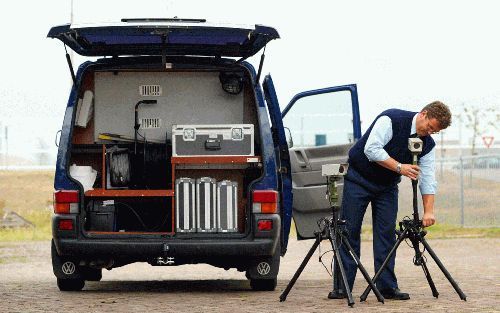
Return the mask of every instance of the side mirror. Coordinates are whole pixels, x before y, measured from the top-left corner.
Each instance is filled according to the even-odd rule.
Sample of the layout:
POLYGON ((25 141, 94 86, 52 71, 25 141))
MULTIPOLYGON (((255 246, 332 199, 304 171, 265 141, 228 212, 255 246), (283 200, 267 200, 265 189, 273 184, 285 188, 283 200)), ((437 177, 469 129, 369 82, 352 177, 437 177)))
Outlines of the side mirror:
POLYGON ((285 135, 286 137, 287 144, 289 149, 293 147, 294 143, 293 145, 293 140, 291 132, 289 128, 288 127, 284 127, 284 128, 286 131, 285 135))

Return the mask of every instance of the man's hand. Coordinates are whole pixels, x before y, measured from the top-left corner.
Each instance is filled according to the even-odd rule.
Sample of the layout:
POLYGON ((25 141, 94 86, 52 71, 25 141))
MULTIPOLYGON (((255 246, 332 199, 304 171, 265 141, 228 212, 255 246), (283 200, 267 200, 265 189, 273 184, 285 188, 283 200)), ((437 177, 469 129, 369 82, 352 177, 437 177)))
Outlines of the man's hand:
POLYGON ((422 226, 424 227, 428 227, 433 225, 434 223, 435 225, 435 217, 433 213, 424 213, 422 220, 422 226))
POLYGON ((401 175, 405 176, 413 180, 415 180, 417 179, 419 174, 419 170, 420 170, 418 165, 406 164, 402 164, 401 167, 401 175))

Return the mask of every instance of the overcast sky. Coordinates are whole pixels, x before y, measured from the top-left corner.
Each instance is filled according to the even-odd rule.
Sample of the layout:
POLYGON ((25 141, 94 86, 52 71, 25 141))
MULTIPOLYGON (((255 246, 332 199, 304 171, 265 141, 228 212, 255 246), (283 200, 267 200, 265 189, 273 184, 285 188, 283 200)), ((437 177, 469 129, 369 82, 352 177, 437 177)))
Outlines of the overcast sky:
MULTIPOLYGON (((461 105, 483 105, 496 106, 500 111, 500 46, 498 35, 500 25, 498 1, 401 1, 336 1, 331 0, 319 1, 216 1, 152 1, 121 1, 73 0, 73 21, 77 23, 117 21, 125 17, 169 17, 206 18, 211 21, 250 24, 263 24, 275 27, 282 38, 268 44, 263 74, 272 73, 281 107, 284 108, 294 94, 306 90, 353 83, 358 85, 361 115, 365 129, 377 113, 385 108, 398 107, 415 110, 434 100, 441 100, 448 104, 454 113, 459 113, 461 105)), ((50 27, 71 22, 71 0, 34 1, 17 0, 2 8, 0 15, 2 46, 0 62, 0 124, 9 126, 9 153, 28 153, 30 147, 37 146, 40 138, 55 151, 53 142, 56 131, 60 129, 71 83, 61 41, 45 38, 50 27)), ((458 139, 458 121, 445 135, 450 139, 458 139)), ((258 66, 258 58, 251 58, 253 65, 258 66)), ((486 133, 498 136, 499 132, 490 130, 486 133)), ((75 63, 80 63, 83 59, 75 57, 75 63)))

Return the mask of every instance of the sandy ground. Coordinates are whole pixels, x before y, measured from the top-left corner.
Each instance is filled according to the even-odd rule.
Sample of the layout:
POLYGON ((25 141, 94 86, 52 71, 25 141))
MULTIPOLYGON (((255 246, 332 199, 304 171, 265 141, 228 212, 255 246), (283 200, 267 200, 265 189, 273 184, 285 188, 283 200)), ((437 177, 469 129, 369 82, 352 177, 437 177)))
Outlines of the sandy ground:
MULTIPOLYGON (((428 265, 440 294, 438 299, 433 298, 421 269, 412 264, 413 251, 403 243, 398 250, 396 269, 401 289, 411 294, 411 301, 388 301, 384 304, 378 303, 371 293, 366 302, 360 303, 358 298, 367 285, 359 274, 353 292, 356 303, 353 308, 349 308, 344 300, 328 300, 327 295, 331 288, 331 278, 318 260, 318 252, 313 256, 285 302, 279 303, 279 297, 312 244, 312 241, 290 241, 288 254, 282 260, 277 289, 273 292, 253 292, 243 274, 234 270, 226 271, 206 265, 188 265, 176 267, 152 267, 147 264, 135 264, 103 272, 103 280, 99 282, 87 282, 83 292, 59 292, 51 268, 49 242, 21 243, 0 243, 0 312, 207 312, 325 312, 329 311, 352 312, 406 312, 411 311, 434 312, 500 312, 500 239, 450 239, 446 240, 430 240, 430 244, 467 296, 467 302, 463 302, 428 255, 428 265)), ((363 244, 362 261, 369 271, 373 274, 371 242, 366 240, 363 244)), ((323 253, 330 247, 325 240, 322 245, 323 253)))

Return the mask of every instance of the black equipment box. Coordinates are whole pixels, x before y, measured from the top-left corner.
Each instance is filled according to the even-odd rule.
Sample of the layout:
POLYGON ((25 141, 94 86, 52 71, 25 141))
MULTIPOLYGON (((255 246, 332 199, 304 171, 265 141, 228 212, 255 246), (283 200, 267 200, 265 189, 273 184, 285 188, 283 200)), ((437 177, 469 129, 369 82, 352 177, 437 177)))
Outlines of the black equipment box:
POLYGON ((104 201, 91 201, 89 205, 90 211, 88 212, 89 228, 90 231, 107 231, 111 232, 116 231, 116 212, 114 202, 113 200, 106 200, 104 201))

